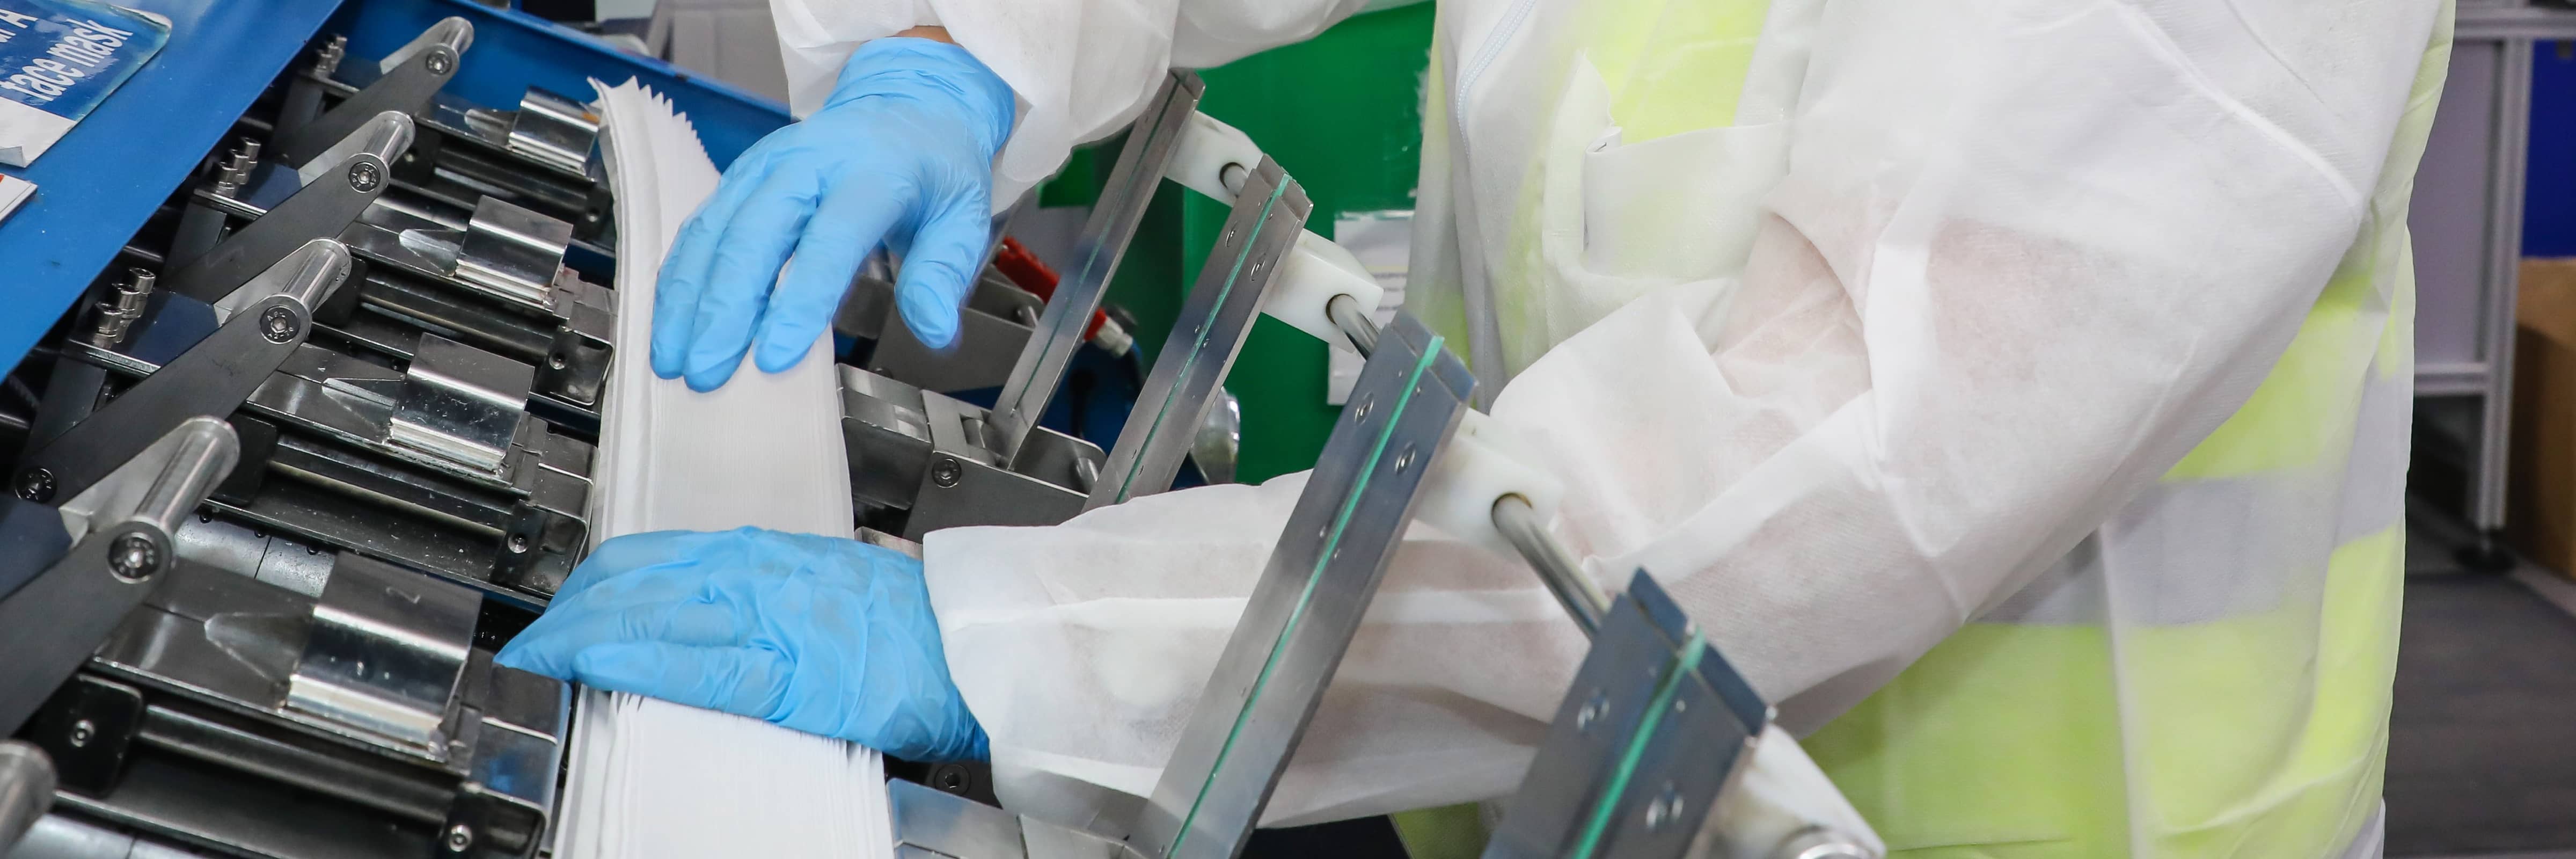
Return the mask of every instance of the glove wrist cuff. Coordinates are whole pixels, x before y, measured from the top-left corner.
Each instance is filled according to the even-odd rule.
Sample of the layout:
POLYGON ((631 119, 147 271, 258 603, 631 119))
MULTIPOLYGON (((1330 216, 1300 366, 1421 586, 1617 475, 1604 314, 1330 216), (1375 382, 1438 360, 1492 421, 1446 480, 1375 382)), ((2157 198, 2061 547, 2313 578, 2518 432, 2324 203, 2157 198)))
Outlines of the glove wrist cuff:
POLYGON ((845 62, 824 110, 871 95, 948 102, 963 109, 956 113, 968 119, 987 161, 1001 148, 1011 132, 1016 111, 1015 95, 1006 81, 961 46, 935 40, 915 37, 886 37, 863 43, 845 62))

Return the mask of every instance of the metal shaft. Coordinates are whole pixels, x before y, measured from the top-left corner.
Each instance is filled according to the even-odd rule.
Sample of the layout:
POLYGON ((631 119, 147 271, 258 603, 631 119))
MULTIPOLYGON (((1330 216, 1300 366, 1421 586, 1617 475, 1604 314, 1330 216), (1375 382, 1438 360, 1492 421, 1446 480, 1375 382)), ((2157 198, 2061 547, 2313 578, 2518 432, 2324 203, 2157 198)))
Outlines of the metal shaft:
POLYGON ((1336 295, 1327 303, 1327 316, 1351 342, 1361 357, 1366 358, 1375 351, 1378 329, 1357 306, 1356 300, 1347 295, 1336 295))
POLYGON ((1596 636, 1611 601, 1583 571, 1572 555, 1545 528, 1528 500, 1517 494, 1506 494, 1496 500, 1492 508, 1493 523, 1534 569, 1588 638, 1596 636))

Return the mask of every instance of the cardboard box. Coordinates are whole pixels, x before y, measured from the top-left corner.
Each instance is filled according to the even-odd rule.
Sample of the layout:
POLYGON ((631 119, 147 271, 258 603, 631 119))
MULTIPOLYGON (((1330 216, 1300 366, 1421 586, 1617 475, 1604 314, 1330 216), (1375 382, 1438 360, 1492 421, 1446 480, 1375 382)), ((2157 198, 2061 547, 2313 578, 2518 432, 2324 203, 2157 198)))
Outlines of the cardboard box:
POLYGON ((2511 543, 2532 560, 2562 572, 2576 570, 2576 258, 2535 258, 2522 261, 2518 299, 2506 530, 2511 543))

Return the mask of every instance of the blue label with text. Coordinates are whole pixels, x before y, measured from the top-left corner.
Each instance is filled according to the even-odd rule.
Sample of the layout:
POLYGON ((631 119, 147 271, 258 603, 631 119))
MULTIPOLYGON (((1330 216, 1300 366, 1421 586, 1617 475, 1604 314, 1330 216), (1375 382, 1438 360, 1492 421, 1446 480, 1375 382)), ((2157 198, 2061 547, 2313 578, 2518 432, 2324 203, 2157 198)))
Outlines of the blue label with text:
POLYGON ((166 19, 90 0, 0 0, 0 96, 74 121, 82 118, 167 43, 170 29, 166 19))

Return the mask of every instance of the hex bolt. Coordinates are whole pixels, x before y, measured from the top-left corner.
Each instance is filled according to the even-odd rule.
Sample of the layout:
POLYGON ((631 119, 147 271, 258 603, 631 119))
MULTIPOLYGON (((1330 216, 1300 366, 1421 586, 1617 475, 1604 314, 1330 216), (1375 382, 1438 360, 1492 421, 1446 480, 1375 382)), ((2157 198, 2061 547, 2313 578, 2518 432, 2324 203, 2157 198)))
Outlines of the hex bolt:
POLYGON ((283 306, 274 306, 263 312, 260 322, 264 337, 273 343, 286 343, 296 335, 300 327, 293 311, 283 306))
POLYGON ((319 50, 314 71, 319 75, 325 77, 332 75, 345 57, 346 36, 334 36, 331 41, 323 45, 319 50))
POLYGON ((49 502, 56 492, 56 483, 54 475, 46 468, 31 468, 20 475, 15 487, 16 493, 22 499, 39 503, 49 502))
POLYGON ((82 719, 75 722, 71 729, 68 739, 71 746, 75 748, 85 747, 88 741, 95 736, 95 726, 89 719, 82 719))
POLYGON ((935 485, 943 488, 954 487, 959 483, 962 476, 962 465, 952 457, 941 457, 932 467, 931 476, 935 485))
POLYGON ((349 168, 348 179, 352 188, 360 193, 372 192, 378 188, 382 180, 382 170, 372 161, 358 161, 349 168))
POLYGON ((119 578, 131 582, 138 582, 148 579, 161 568, 163 561, 160 546, 143 534, 133 533, 118 538, 110 547, 109 564, 111 571, 119 578))
POLYGON ((472 846, 474 839, 473 831, 463 823, 453 824, 446 832, 444 839, 444 845, 450 853, 464 853, 472 846))

